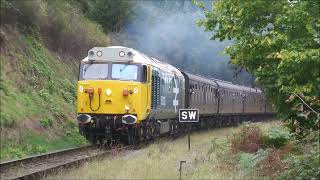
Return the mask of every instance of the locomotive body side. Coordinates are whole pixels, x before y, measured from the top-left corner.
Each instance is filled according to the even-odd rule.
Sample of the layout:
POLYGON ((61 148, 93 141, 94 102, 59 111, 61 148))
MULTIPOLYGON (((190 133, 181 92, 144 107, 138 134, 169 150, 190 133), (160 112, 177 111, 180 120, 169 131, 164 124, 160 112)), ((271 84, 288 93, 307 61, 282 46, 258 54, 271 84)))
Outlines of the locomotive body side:
POLYGON ((123 136, 129 136, 128 141, 138 134, 141 136, 148 136, 150 126, 160 133, 167 133, 170 129, 170 124, 169 119, 176 119, 178 115, 178 110, 184 107, 184 78, 180 71, 174 67, 150 57, 130 48, 118 46, 111 47, 96 47, 90 50, 87 57, 81 61, 78 85, 78 102, 77 107, 79 127, 81 132, 94 144, 97 140, 109 139, 116 137, 123 140, 123 136))
POLYGON ((214 81, 198 76, 189 73, 183 72, 184 75, 187 83, 186 84, 186 93, 189 97, 186 97, 186 108, 195 108, 199 109, 199 113, 202 115, 206 115, 218 113, 219 109, 219 98, 218 93, 219 85, 214 81))
POLYGON ((151 109, 151 113, 149 118, 153 119, 162 120, 174 119, 177 118, 179 109, 184 108, 185 90, 185 82, 184 78, 182 74, 179 70, 172 66, 152 58, 154 62, 152 69, 152 86, 151 109))

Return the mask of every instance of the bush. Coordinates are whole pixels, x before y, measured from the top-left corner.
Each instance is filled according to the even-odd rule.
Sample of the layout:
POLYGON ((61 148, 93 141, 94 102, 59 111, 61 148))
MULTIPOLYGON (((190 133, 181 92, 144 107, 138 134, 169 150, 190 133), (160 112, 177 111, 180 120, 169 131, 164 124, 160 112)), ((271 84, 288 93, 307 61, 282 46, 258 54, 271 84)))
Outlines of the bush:
POLYGON ((257 164, 258 164, 266 158, 268 154, 269 150, 259 149, 255 154, 245 153, 240 154, 240 159, 239 164, 240 162, 240 168, 244 170, 249 173, 253 171, 255 168, 257 164))
POLYGON ((53 119, 49 117, 50 118, 46 118, 42 119, 39 121, 41 126, 45 128, 51 127, 53 124, 53 119))
POLYGON ((320 175, 320 161, 319 163, 320 156, 319 149, 318 151, 314 151, 307 155, 293 156, 287 159, 286 161, 289 165, 289 169, 280 174, 279 179, 319 179, 320 175))
POLYGON ((320 160, 319 137, 319 132, 313 132, 309 134, 309 135, 302 139, 296 142, 295 146, 300 149, 300 154, 298 155, 291 155, 287 157, 284 161, 288 166, 287 170, 281 173, 279 177, 279 179, 319 179, 320 175, 320 160))
POLYGON ((251 153, 257 152, 260 147, 261 147, 263 142, 262 139, 262 132, 260 128, 255 125, 245 123, 241 128, 239 132, 234 133, 230 139, 231 144, 231 148, 233 152, 237 152, 240 151, 244 152, 251 153))
POLYGON ((115 0, 73 0, 73 2, 76 2, 84 14, 89 18, 95 21, 101 25, 105 33, 114 32, 119 32, 121 28, 135 16, 134 14, 134 10, 133 8, 135 4, 135 1, 121 0, 113 1, 115 0))
MULTIPOLYGON (((72 4, 65 0, 47 1, 38 0, 30 1, 24 1, 16 0, 12 1, 4 0, 1 4, 1 20, 3 20, 3 24, 6 24, 19 27, 23 30, 29 33, 35 31, 40 33, 50 50, 52 50, 61 54, 79 58, 83 58, 86 54, 81 54, 78 52, 87 52, 88 49, 94 46, 105 46, 109 44, 110 40, 104 33, 101 26, 91 21, 84 16, 76 5, 72 4)), ((42 69, 35 69, 40 71, 42 69)))
POLYGON ((274 177, 278 175, 280 171, 281 172, 284 171, 287 167, 286 163, 283 160, 284 156, 288 154, 288 152, 290 149, 290 147, 289 146, 281 149, 271 149, 271 150, 263 160, 261 161, 256 165, 259 167, 258 171, 260 175, 265 176, 274 177))
POLYGON ((0 120, 1 118, 0 122, 1 126, 12 127, 16 124, 15 118, 9 114, 8 114, 1 112, 0 113, 0 120))
POLYGON ((269 128, 265 134, 263 136, 263 144, 268 147, 272 147, 279 148, 287 144, 291 137, 291 134, 287 131, 284 129, 280 127, 276 126, 276 127, 269 128))

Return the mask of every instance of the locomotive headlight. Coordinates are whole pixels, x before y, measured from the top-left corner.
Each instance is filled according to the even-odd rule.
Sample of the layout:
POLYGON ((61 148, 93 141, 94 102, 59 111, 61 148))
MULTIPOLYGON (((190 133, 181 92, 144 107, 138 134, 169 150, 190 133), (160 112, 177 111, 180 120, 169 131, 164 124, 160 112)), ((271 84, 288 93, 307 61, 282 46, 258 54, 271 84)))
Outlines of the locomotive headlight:
POLYGON ((90 57, 94 56, 94 51, 89 51, 89 56, 92 56, 90 57))
POLYGON ((106 91, 106 95, 109 96, 112 94, 112 90, 111 89, 107 89, 106 91))

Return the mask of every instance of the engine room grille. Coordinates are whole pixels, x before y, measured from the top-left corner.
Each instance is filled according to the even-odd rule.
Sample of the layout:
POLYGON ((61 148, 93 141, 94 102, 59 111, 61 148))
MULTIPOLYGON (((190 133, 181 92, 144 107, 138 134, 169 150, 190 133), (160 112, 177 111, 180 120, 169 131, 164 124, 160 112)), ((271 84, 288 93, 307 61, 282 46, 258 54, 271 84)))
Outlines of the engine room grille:
POLYGON ((156 109, 157 107, 160 103, 160 77, 158 76, 154 76, 153 74, 152 79, 152 98, 151 107, 152 109, 156 109))

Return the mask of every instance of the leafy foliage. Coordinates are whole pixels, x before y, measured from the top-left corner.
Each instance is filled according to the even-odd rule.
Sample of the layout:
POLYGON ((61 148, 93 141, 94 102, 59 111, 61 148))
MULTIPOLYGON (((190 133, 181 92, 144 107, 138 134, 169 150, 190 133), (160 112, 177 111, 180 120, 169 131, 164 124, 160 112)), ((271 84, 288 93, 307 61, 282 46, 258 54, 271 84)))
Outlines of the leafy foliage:
POLYGON ((264 87, 268 96, 272 101, 281 117, 285 119, 289 126, 296 134, 303 135, 311 131, 319 130, 320 110, 319 83, 320 85, 320 30, 320 13, 319 9, 320 5, 320 1, 266 1, 213 1, 211 10, 207 10, 203 3, 194 2, 204 10, 206 18, 199 21, 198 24, 204 27, 206 31, 214 31, 212 39, 227 40, 233 40, 235 43, 224 50, 231 56, 231 63, 247 70, 256 77, 256 81, 264 87))
POLYGON ((289 164, 289 168, 288 170, 283 172, 279 177, 279 179, 316 179, 320 177, 320 164, 319 162, 320 156, 319 152, 313 152, 313 153, 306 155, 301 155, 297 157, 290 157, 286 160, 289 164))
POLYGON ((0 83, 1 107, 0 115, 1 133, 1 149, 0 158, 15 158, 37 153, 42 153, 50 150, 74 146, 85 143, 84 138, 78 133, 78 129, 75 125, 71 125, 67 119, 74 119, 74 112, 76 101, 75 85, 76 79, 76 71, 78 67, 69 62, 61 62, 54 53, 50 52, 45 45, 40 35, 31 31, 27 34, 22 34, 14 30, 11 33, 8 29, 0 27, 3 37, 5 45, 1 44, 1 79, 0 83))
POLYGON ((286 132, 283 128, 276 126, 267 130, 267 131, 263 136, 263 144, 268 147, 272 147, 279 148, 287 144, 287 143, 290 139, 291 138, 291 134, 287 131, 286 132))
POLYGON ((262 161, 266 158, 269 152, 269 150, 259 149, 255 154, 245 153, 241 153, 240 156, 239 165, 240 163, 240 168, 244 170, 249 173, 253 171, 255 167, 256 166, 262 161))
POLYGON ((95 21, 101 25, 105 33, 114 32, 119 32, 122 26, 124 26, 127 22, 131 20, 134 15, 133 14, 133 9, 134 1, 122 0, 116 0, 118 1, 110 0, 72 0, 76 3, 81 7, 81 9, 87 17, 95 21))
POLYGON ((302 140, 296 141, 295 145, 296 147, 300 152, 301 153, 295 154, 297 155, 291 154, 283 161, 288 165, 288 167, 285 171, 280 174, 279 179, 319 179, 320 175, 320 163, 319 159, 320 159, 319 136, 319 131, 317 132, 313 132, 309 134, 302 140))
POLYGON ((261 129, 257 126, 253 125, 249 123, 245 123, 238 132, 233 133, 231 137, 230 136, 231 148, 234 152, 243 151, 241 152, 253 153, 258 151, 262 146, 263 141, 262 140, 262 134, 263 136, 261 129))
POLYGON ((40 125, 44 127, 44 128, 48 128, 52 126, 53 124, 53 119, 50 117, 46 118, 44 118, 40 120, 40 125))
POLYGON ((5 25, 17 26, 21 30, 27 33, 35 33, 39 36, 43 37, 43 41, 45 42, 49 49, 54 51, 62 55, 68 55, 79 59, 85 57, 87 50, 93 46, 101 45, 105 46, 109 43, 109 39, 102 30, 100 25, 91 21, 84 16, 79 7, 70 3, 69 1, 63 0, 48 1, 38 0, 23 1, 19 0, 1 0, 1 23, 5 25))

